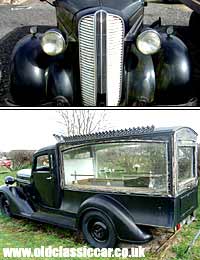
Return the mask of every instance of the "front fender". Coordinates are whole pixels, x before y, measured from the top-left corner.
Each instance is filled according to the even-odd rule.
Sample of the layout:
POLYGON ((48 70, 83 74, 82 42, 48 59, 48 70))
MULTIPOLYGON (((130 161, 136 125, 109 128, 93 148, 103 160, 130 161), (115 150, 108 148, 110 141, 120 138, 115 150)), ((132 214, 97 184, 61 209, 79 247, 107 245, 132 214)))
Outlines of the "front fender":
POLYGON ((8 199, 10 206, 11 211, 13 215, 20 215, 27 214, 31 214, 34 212, 32 208, 28 202, 25 198, 25 197, 23 198, 22 194, 20 194, 17 187, 13 186, 7 186, 3 185, 5 186, 0 186, 0 195, 2 194, 8 199))
POLYGON ((90 210, 96 210, 100 211, 108 217, 114 225, 115 228, 117 233, 120 240, 133 242, 138 243, 144 243, 150 241, 152 238, 152 236, 141 230, 135 223, 133 218, 130 214, 128 210, 116 200, 109 196, 103 195, 98 195, 91 197, 82 203, 79 210, 78 215, 78 220, 77 224, 80 228, 82 218, 85 213, 90 210))
POLYGON ((39 35, 34 36, 30 35, 26 36, 17 43, 13 51, 11 62, 10 81, 10 89, 11 95, 16 104, 23 105, 38 105, 44 102, 50 101, 58 96, 63 96, 68 100, 71 105, 74 101, 73 84, 73 77, 72 73, 73 71, 71 61, 69 61, 68 53, 61 54, 54 57, 50 57, 44 53, 41 47, 40 40, 41 35, 37 34, 39 35))
POLYGON ((173 35, 168 35, 165 33, 161 34, 162 40, 162 47, 160 51, 154 55, 154 60, 156 76, 156 89, 155 100, 157 104, 168 105, 173 105, 180 104, 188 102, 189 99, 193 97, 194 91, 193 87, 191 85, 191 67, 189 54, 187 46, 183 43, 181 39, 173 35))
POLYGON ((152 58, 150 55, 145 55, 138 51, 135 45, 130 45, 127 53, 125 67, 125 80, 124 78, 125 89, 127 90, 126 95, 126 101, 127 105, 131 106, 135 103, 148 104, 153 102, 154 100, 155 88, 156 83, 155 82, 155 72, 153 63, 152 58))

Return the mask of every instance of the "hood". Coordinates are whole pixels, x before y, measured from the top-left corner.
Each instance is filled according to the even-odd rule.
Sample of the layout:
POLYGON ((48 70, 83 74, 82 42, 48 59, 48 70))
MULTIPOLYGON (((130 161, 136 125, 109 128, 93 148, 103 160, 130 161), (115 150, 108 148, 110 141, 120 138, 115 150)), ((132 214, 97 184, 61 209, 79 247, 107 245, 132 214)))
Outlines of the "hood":
POLYGON ((19 171, 16 173, 16 179, 18 183, 23 184, 30 184, 31 173, 31 169, 23 169, 19 171))
POLYGON ((141 0, 57 0, 56 3, 57 6, 61 6, 68 10, 70 13, 75 14, 83 10, 90 8, 96 8, 97 10, 103 8, 108 9, 112 9, 117 11, 118 12, 125 14, 131 13, 131 11, 140 6, 143 5, 143 1, 141 0))

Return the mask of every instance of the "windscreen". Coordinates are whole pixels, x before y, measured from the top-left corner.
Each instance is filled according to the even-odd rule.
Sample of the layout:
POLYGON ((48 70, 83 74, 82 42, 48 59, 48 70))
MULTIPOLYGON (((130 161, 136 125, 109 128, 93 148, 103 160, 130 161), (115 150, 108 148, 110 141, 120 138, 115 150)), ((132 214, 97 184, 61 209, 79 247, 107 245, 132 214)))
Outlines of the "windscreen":
POLYGON ((66 185, 72 185, 81 186, 85 188, 105 189, 121 191, 122 190, 132 190, 140 192, 157 192, 155 193, 167 192, 167 171, 167 143, 141 142, 130 142, 128 143, 107 143, 94 145, 68 150, 63 153, 65 182, 66 185))

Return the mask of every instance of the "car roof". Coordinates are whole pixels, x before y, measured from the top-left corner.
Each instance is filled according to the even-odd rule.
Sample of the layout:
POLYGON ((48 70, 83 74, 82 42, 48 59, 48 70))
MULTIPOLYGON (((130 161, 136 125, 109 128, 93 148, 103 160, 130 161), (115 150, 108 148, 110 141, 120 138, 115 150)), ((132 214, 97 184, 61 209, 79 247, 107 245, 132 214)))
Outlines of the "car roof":
POLYGON ((193 133, 197 135, 197 134, 192 128, 184 126, 175 126, 173 127, 167 127, 155 128, 154 133, 174 133, 182 129, 188 129, 192 131, 193 133))
POLYGON ((147 127, 141 127, 133 128, 118 130, 108 131, 97 133, 90 134, 86 135, 80 135, 67 137, 63 136, 63 141, 57 144, 60 145, 72 145, 84 143, 89 142, 101 141, 119 139, 139 139, 137 138, 145 139, 149 138, 150 139, 160 139, 158 138, 164 139, 169 138, 173 135, 178 131, 182 129, 186 129, 191 131, 196 135, 198 134, 192 129, 188 127, 183 126, 167 127, 156 128, 153 126, 147 127))
POLYGON ((123 137, 135 138, 145 136, 151 137, 156 136, 162 135, 170 136, 174 134, 176 132, 182 129, 187 129, 191 131, 196 135, 198 134, 191 128, 183 126, 167 127, 156 128, 153 126, 149 127, 141 127, 118 130, 115 130, 103 132, 77 136, 63 137, 63 141, 60 142, 54 145, 48 146, 40 149, 34 154, 41 153, 57 149, 57 147, 63 144, 67 144, 71 145, 81 143, 93 141, 98 141, 108 139, 106 140, 117 138, 125 138, 123 137))
POLYGON ((44 152, 54 150, 56 149, 56 145, 49 145, 51 146, 44 147, 36 151, 35 154, 44 152))

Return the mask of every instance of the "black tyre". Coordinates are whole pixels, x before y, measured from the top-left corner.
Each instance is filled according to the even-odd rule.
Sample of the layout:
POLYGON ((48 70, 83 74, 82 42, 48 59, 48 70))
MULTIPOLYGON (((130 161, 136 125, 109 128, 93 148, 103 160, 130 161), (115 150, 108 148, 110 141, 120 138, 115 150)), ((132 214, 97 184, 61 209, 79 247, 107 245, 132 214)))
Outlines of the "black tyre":
POLYGON ((99 248, 114 248, 116 244, 117 240, 116 232, 114 227, 112 223, 107 216, 102 213, 98 211, 89 211, 83 216, 81 228, 82 228, 83 235, 85 239, 92 247, 99 248))
POLYGON ((11 217, 12 215, 10 208, 10 205, 8 200, 4 195, 0 195, 0 209, 2 214, 6 216, 11 217))

